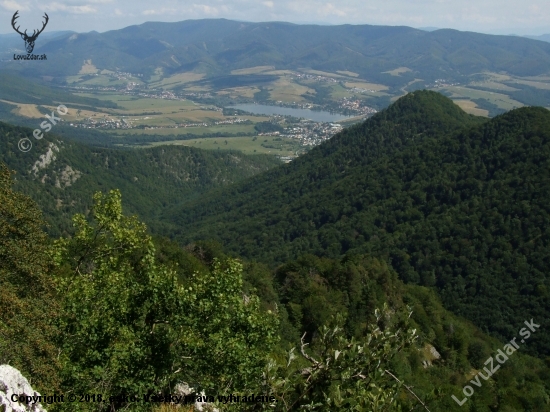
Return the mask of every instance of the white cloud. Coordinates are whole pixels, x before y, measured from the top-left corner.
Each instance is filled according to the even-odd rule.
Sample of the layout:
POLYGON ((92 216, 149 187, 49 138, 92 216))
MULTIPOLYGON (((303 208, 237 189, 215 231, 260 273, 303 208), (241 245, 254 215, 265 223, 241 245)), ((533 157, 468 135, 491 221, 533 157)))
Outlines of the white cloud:
POLYGON ((193 8, 203 13, 206 17, 219 16, 220 12, 220 8, 207 5, 203 4, 193 4, 193 8))
POLYGON ((535 26, 543 32, 550 33, 550 0, 368 0, 284 0, 162 0, 71 0, 19 0, 0 0, 0 15, 5 20, 10 18, 14 11, 27 11, 22 18, 37 19, 42 11, 56 12, 60 14, 81 15, 78 19, 56 19, 53 23, 58 30, 65 29, 83 31, 93 30, 102 31, 118 29, 135 24, 140 24, 156 16, 156 20, 174 22, 188 19, 221 18, 255 22, 273 20, 295 22, 315 22, 333 24, 357 24, 426 26, 447 27, 463 30, 492 32, 512 27, 522 29, 508 32, 532 32, 535 26), (88 18, 89 14, 94 14, 94 18, 88 18))
POLYGON ((173 9, 167 8, 162 8, 160 9, 153 9, 145 10, 141 13, 144 15, 153 15, 170 14, 175 12, 177 10, 173 9))
POLYGON ((5 9, 11 12, 20 11, 27 11, 30 9, 27 5, 21 4, 15 1, 11 0, 5 0, 1 2, 0 1, 0 5, 5 9))
POLYGON ((317 14, 318 14, 323 17, 332 16, 337 16, 344 17, 348 14, 343 10, 343 5, 342 3, 337 7, 336 7, 330 3, 326 3, 317 10, 317 14))
POLYGON ((62 11, 67 12, 71 14, 87 14, 96 13, 97 11, 96 9, 88 5, 74 6, 68 6, 64 4, 54 2, 45 6, 46 11, 62 11))

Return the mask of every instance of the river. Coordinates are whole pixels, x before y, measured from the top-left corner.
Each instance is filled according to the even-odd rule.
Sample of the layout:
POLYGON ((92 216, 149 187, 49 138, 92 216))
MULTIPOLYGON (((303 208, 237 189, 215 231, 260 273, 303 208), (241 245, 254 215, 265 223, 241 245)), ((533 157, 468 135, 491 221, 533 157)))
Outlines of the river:
POLYGON ((302 109, 256 104, 238 104, 227 107, 245 111, 250 113, 266 115, 290 115, 299 118, 303 118, 318 122, 336 122, 347 119, 354 116, 347 116, 339 114, 335 114, 325 111, 315 111, 308 109, 302 109))

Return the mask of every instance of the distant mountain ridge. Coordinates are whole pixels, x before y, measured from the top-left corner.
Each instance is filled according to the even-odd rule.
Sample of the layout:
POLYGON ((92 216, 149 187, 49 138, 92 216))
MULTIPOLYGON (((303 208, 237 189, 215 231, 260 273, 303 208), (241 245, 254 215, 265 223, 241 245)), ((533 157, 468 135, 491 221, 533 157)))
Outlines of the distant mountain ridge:
POLYGON ((87 59, 99 68, 144 73, 150 76, 158 66, 170 73, 196 70, 211 75, 229 74, 231 70, 255 66, 270 65, 278 69, 292 69, 307 67, 328 71, 347 70, 357 73, 363 78, 401 87, 418 77, 428 81, 440 78, 455 79, 484 71, 505 72, 522 76, 548 73, 550 65, 550 45, 515 36, 496 36, 446 29, 429 32, 402 26, 339 25, 335 26, 301 25, 277 22, 249 23, 220 19, 206 19, 167 23, 150 22, 103 33, 92 32, 66 35, 37 43, 36 53, 48 53, 48 61, 38 66, 18 66, 11 62, 2 62, 3 67, 23 67, 23 72, 29 75, 65 76, 77 74, 87 59), (385 72, 407 66, 411 71, 393 75, 385 72))
POLYGON ((542 34, 544 35, 534 36, 529 35, 525 36, 522 37, 524 37, 536 40, 544 41, 546 42, 550 42, 550 34, 542 34))
POLYGON ((427 31, 429 32, 437 30, 438 30, 442 29, 438 27, 428 26, 426 27, 418 27, 419 30, 427 31))
MULTIPOLYGON (((14 50, 20 50, 23 54, 25 49, 25 44, 20 35, 14 32, 4 34, 0 34, 0 54, 10 52, 14 50)), ((65 30, 63 31, 43 32, 39 37, 39 42, 46 41, 60 37, 66 35, 74 34, 76 32, 70 31, 65 30)))

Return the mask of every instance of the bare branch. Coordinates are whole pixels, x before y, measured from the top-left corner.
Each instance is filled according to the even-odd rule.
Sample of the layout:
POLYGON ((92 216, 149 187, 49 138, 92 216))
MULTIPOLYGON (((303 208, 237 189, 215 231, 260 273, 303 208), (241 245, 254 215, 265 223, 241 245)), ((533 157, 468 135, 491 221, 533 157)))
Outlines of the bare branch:
POLYGON ((315 366, 321 365, 320 364, 320 362, 319 362, 311 357, 312 356, 307 355, 305 351, 305 346, 309 345, 306 343, 304 343, 304 339, 306 335, 306 333, 305 331, 303 335, 301 338, 301 352, 304 357, 311 362, 315 364, 315 366))
POLYGON ((403 385, 407 390, 408 391, 417 399, 428 412, 430 412, 426 405, 422 402, 422 401, 411 389, 397 378, 397 377, 387 370, 385 370, 385 374, 386 373, 392 377, 399 383, 403 385))

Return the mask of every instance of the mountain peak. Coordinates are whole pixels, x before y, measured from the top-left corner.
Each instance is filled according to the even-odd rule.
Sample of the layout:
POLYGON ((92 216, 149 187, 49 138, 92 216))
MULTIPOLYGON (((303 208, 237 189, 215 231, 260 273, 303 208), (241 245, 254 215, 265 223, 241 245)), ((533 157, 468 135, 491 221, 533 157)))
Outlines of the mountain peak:
POLYGON ((462 122, 466 120, 471 120, 474 116, 468 115, 449 98, 437 92, 426 90, 417 90, 406 95, 400 98, 394 103, 388 107, 386 114, 391 117, 396 116, 400 116, 414 114, 422 114, 427 116, 440 118, 445 121, 457 121, 462 122))
POLYGON ((423 133, 440 132, 454 130, 465 126, 469 124, 478 124, 486 121, 487 119, 467 114, 449 98, 437 92, 425 90, 420 90, 409 93, 400 98, 387 108, 365 122, 365 125, 369 124, 378 126, 384 122, 392 122, 404 132, 412 128, 416 129, 416 133, 423 133))

